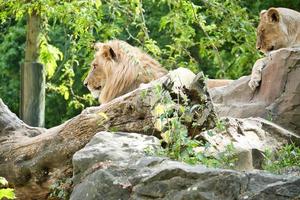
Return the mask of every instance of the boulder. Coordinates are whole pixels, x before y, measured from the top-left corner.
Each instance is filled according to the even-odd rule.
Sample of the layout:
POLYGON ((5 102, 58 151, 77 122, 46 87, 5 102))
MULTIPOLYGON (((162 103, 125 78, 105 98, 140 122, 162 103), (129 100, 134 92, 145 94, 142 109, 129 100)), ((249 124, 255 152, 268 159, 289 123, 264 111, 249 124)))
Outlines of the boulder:
POLYGON ((300 136, 293 133, 269 121, 262 118, 246 118, 244 119, 240 118, 224 117, 221 122, 223 127, 220 131, 219 127, 201 133, 195 137, 209 143, 209 147, 202 148, 198 149, 204 151, 208 154, 217 157, 219 153, 225 152, 231 144, 234 149, 234 153, 237 158, 237 162, 235 164, 235 169, 242 170, 262 169, 262 163, 264 158, 263 153, 266 149, 273 151, 291 142, 295 143, 296 145, 300 145, 300 136))
POLYGON ((214 103, 216 111, 220 116, 227 116, 239 118, 260 117, 267 119, 280 125, 300 135, 300 52, 300 48, 284 48, 272 52, 267 58, 267 64, 262 73, 262 80, 260 86, 253 92, 248 85, 251 76, 242 77, 226 86, 209 89, 209 92, 214 103))
POLYGON ((159 140, 155 137, 151 136, 147 136, 135 133, 128 133, 118 132, 114 133, 106 132, 100 132, 94 136, 90 142, 82 149, 74 154, 72 159, 73 169, 73 182, 79 182, 84 174, 88 169, 93 168, 99 164, 98 167, 106 167, 103 165, 109 165, 113 161, 120 161, 118 160, 126 161, 137 158, 145 156, 145 149, 150 148, 155 148, 159 146, 159 140))
POLYGON ((72 200, 96 200, 100 199, 111 200, 119 199, 124 200, 128 199, 135 200, 165 199, 179 200, 183 199, 196 200, 202 199, 213 200, 252 199, 263 200, 276 199, 281 200, 295 199, 300 196, 300 176, 289 176, 275 175, 260 171, 252 172, 240 172, 232 170, 207 168, 201 165, 192 166, 179 162, 170 160, 167 158, 150 156, 145 153, 151 148, 156 148, 160 143, 152 136, 145 136, 133 133, 120 133, 98 132, 92 139, 83 149, 79 151, 73 156, 74 174, 74 182, 75 186, 70 198, 72 200))

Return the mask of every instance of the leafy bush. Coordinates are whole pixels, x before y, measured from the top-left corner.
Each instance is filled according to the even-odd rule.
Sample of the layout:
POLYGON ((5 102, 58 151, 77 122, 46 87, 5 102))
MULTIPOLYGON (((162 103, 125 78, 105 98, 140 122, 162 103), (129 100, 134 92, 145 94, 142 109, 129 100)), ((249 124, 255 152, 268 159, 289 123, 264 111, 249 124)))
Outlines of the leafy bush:
POLYGON ((294 143, 283 146, 281 149, 280 149, 274 152, 270 151, 271 150, 266 150, 264 154, 265 156, 264 164, 263 165, 263 169, 276 173, 277 173, 282 169, 295 166, 300 168, 300 147, 295 145, 294 143))
POLYGON ((64 179, 58 180, 51 185, 49 189, 50 189, 50 197, 53 197, 59 199, 66 200, 70 198, 71 191, 72 187, 72 182, 71 178, 68 178, 64 179))
POLYGON ((0 77, 0 96, 2 99, 9 107, 14 113, 18 113, 19 109, 20 89, 20 63, 23 62, 24 56, 25 36, 26 35, 25 31, 24 22, 20 22, 16 23, 13 20, 10 27, 3 28, 0 34, 0 72, 1 70, 0 77))
MULTIPOLYGON (((195 128, 197 125, 194 119, 194 113, 197 112, 201 113, 203 106, 197 104, 190 107, 188 98, 184 93, 178 94, 177 98, 173 99, 171 94, 167 91, 162 89, 161 85, 157 85, 155 90, 156 94, 160 100, 155 106, 152 112, 154 119, 156 129, 160 131, 162 139, 162 148, 155 150, 147 149, 146 152, 152 154, 169 157, 172 159, 182 161, 191 164, 198 164, 200 163, 210 167, 218 167, 233 168, 236 161, 235 150, 232 144, 227 146, 225 151, 214 157, 206 152, 206 151, 210 144, 192 138, 188 131, 189 123, 195 128)), ((224 130, 224 125, 219 120, 216 130, 224 130)))
POLYGON ((235 78, 249 74, 253 64, 259 55, 255 48, 255 27, 258 21, 259 10, 274 6, 286 6, 299 10, 299 0, 288 1, 280 0, 253 1, 247 0, 212 0, 208 1, 182 0, 138 0, 122 1, 118 0, 92 1, 61 1, 45 0, 29 1, 9 0, 0 2, 0 40, 1 44, 0 49, 0 96, 16 114, 19 110, 20 78, 20 66, 23 62, 25 38, 26 15, 35 9, 41 14, 42 20, 40 55, 40 61, 46 65, 48 74, 47 78, 46 101, 46 127, 51 127, 61 123, 79 113, 83 108, 97 103, 82 84, 83 80, 86 75, 93 56, 93 50, 90 46, 96 41, 103 41, 116 38, 124 40, 135 46, 142 48, 157 59, 168 69, 174 69, 180 66, 188 68, 195 72, 202 71, 211 78, 235 78))

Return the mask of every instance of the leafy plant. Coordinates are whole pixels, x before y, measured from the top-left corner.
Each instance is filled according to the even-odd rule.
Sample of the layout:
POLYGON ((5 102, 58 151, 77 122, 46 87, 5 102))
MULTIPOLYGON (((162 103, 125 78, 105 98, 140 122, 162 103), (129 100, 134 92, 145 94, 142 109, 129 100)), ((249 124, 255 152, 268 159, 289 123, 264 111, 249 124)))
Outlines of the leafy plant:
POLYGON ((72 182, 71 178, 67 178, 67 179, 58 180, 51 185, 50 188, 50 197, 55 197, 59 199, 65 200, 69 199, 71 192, 71 188, 72 182))
POLYGON ((35 1, 15 0, 0 1, 0 72, 0 96, 13 112, 18 113, 19 109, 20 79, 20 67, 23 62, 24 54, 24 46, 26 38, 26 15, 36 9, 41 16, 42 22, 41 32, 40 61, 46 65, 48 73, 46 99, 46 126, 51 127, 59 124, 79 113, 86 107, 98 103, 92 97, 82 83, 86 75, 93 56, 92 44, 96 41, 104 41, 117 38, 126 41, 135 46, 142 48, 157 59, 166 69, 174 69, 180 66, 188 68, 195 72, 202 71, 210 78, 235 78, 249 74, 253 64, 260 55, 255 48, 255 27, 257 23, 260 10, 270 7, 285 6, 299 10, 299 0, 269 0, 262 1, 242 0, 212 0, 208 1, 182 0, 135 0, 123 1, 119 0, 69 1, 37 0, 35 1))
MULTIPOLYGON (((212 167, 220 167, 233 168, 236 161, 235 150, 233 144, 227 146, 225 151, 220 153, 218 156, 214 157, 207 153, 206 151, 211 144, 197 140, 191 137, 188 132, 188 124, 192 124, 196 126, 193 120, 193 112, 199 112, 202 107, 201 105, 197 105, 189 106, 189 99, 185 94, 181 93, 177 95, 177 98, 173 99, 171 94, 166 90, 162 89, 161 85, 157 85, 155 89, 156 96, 160 99, 156 104, 152 112, 154 119, 156 129, 160 131, 162 139, 161 141, 163 148, 157 149, 148 149, 145 151, 149 154, 155 154, 161 156, 166 156, 172 159, 182 161, 191 164, 195 164, 200 163, 212 167)), ((219 120, 217 124, 217 129, 220 129, 224 130, 224 124, 219 120)))
POLYGON ((282 169, 295 166, 300 168, 300 147, 293 143, 292 144, 288 144, 284 146, 280 149, 274 152, 274 151, 269 150, 265 150, 264 155, 265 157, 263 165, 263 169, 276 173, 277 173, 282 169))
POLYGON ((225 166, 224 167, 233 169, 235 165, 235 164, 238 160, 237 156, 236 155, 236 151, 234 146, 232 142, 231 144, 230 144, 226 146, 226 150, 225 151, 220 153, 219 156, 218 160, 219 160, 221 166, 225 166))
POLYGON ((7 199, 14 199, 16 198, 15 194, 14 189, 10 188, 5 188, 8 186, 8 182, 7 181, 4 177, 0 177, 0 200, 4 198, 7 199))
POLYGON ((39 60, 43 65, 44 63, 46 70, 48 79, 49 78, 51 78, 54 74, 56 70, 57 66, 57 61, 62 60, 63 56, 62 52, 57 48, 52 45, 49 44, 48 41, 45 36, 41 36, 40 39, 40 51, 39 60))

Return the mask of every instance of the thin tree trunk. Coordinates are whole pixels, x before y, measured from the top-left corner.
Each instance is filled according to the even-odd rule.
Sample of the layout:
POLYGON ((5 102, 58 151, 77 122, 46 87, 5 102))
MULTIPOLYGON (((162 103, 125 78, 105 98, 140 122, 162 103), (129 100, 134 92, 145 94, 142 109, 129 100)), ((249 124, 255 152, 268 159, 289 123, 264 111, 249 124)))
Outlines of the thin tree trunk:
POLYGON ((40 16, 34 11, 28 16, 27 31, 26 41, 25 58, 25 62, 21 69, 21 106, 20 113, 21 119, 29 125, 33 126, 44 127, 45 99, 45 70, 43 64, 37 63, 38 59, 39 45, 40 21, 41 21, 40 16))

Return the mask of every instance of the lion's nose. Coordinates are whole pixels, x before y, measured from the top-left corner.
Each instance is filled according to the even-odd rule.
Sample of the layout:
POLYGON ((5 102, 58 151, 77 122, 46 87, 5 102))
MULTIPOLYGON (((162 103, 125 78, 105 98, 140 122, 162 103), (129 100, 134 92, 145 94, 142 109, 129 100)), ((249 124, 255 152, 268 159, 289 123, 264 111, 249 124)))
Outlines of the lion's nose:
POLYGON ((257 50, 261 50, 262 43, 261 42, 259 39, 257 39, 256 44, 256 48, 257 50))

